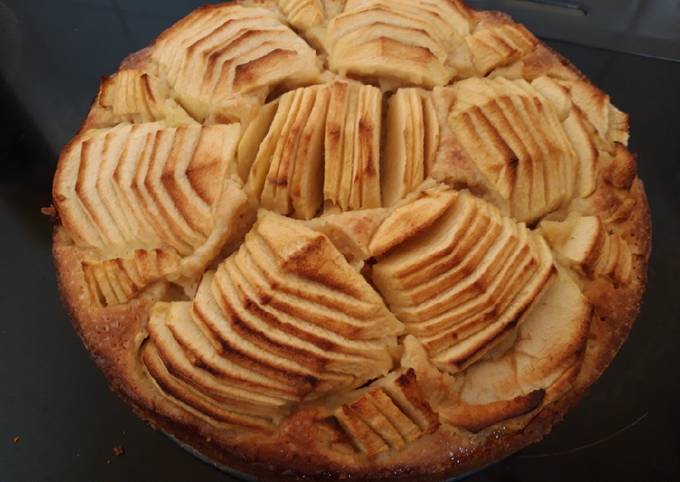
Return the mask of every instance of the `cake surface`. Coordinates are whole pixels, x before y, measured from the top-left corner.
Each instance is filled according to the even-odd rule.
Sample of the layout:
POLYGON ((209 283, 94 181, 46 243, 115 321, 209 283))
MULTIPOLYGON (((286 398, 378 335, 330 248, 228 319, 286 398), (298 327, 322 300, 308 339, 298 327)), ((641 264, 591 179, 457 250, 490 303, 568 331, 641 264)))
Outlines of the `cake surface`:
POLYGON ((293 478, 405 478, 435 480, 468 473, 543 438, 605 370, 632 328, 644 291, 651 239, 648 204, 628 143, 628 117, 576 69, 503 13, 473 10, 457 0, 244 0, 199 8, 161 34, 151 46, 126 58, 117 72, 104 80, 82 128, 61 153, 52 189, 56 218, 53 249, 60 291, 79 335, 114 389, 140 417, 218 465, 266 480, 293 478))

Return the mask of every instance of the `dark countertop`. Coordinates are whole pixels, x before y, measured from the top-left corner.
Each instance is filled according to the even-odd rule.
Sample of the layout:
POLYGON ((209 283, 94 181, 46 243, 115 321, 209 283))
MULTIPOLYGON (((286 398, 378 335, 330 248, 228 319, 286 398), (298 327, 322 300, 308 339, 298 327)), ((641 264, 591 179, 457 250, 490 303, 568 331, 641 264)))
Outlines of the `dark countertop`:
MULTIPOLYGON (((224 481, 232 479, 183 451, 167 438, 147 427, 111 392, 73 330, 58 297, 50 252, 50 223, 38 210, 49 203, 51 179, 60 148, 75 133, 97 89, 99 77, 113 72, 123 56, 142 47, 168 25, 202 2, 187 0, 146 1, 118 0, 60 1, 14 0, 0 2, 0 161, 6 170, 0 178, 0 259, 4 275, 0 277, 0 302, 4 312, 0 329, 0 481, 40 481, 224 481), (112 453, 117 445, 125 448, 122 457, 112 453)), ((629 338, 612 365, 584 399, 545 440, 468 479, 475 482, 501 481, 680 480, 680 364, 676 355, 680 334, 680 87, 680 63, 551 41, 553 45, 613 98, 615 104, 632 116, 631 149, 639 155, 639 173, 645 182, 653 214, 654 239, 645 304, 629 338)))

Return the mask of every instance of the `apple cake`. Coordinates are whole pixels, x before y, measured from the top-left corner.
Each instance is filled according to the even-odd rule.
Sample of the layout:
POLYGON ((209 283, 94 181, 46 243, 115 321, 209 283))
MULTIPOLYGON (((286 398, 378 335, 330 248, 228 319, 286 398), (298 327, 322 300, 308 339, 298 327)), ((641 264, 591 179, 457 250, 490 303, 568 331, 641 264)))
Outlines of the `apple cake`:
POLYGON ((645 193, 628 148, 628 117, 576 69, 503 13, 473 10, 457 0, 245 0, 199 8, 161 34, 150 46, 124 60, 117 72, 104 80, 80 131, 62 151, 53 183, 54 257, 62 296, 82 340, 113 387, 143 419, 216 464, 260 477, 443 477, 467 473, 541 439, 603 372, 627 335, 640 307, 650 247, 650 221, 645 193))

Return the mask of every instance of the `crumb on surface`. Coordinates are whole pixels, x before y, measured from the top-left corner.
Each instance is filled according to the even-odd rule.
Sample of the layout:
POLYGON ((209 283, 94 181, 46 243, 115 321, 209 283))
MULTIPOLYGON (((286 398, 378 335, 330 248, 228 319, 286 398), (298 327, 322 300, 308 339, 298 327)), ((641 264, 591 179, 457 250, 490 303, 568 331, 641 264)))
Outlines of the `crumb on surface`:
POLYGON ((117 446, 113 447, 113 453, 118 457, 124 455, 125 451, 123 447, 121 446, 117 446))
POLYGON ((45 207, 41 208, 41 212, 42 214, 47 216, 54 217, 56 216, 56 208, 55 210, 54 206, 50 205, 49 207, 45 207))
POLYGON ((21 439, 21 436, 17 435, 12 438, 12 442, 15 444, 19 443, 21 439))

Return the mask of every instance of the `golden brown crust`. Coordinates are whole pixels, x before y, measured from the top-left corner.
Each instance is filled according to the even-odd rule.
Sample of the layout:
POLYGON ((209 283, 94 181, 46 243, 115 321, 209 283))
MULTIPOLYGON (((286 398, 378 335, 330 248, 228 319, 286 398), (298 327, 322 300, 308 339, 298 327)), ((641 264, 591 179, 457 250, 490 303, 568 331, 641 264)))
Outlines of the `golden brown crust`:
MULTIPOLYGON (((112 331, 106 315, 97 317, 83 311, 76 301, 82 292, 81 284, 70 275, 64 275, 74 263, 58 244, 55 248, 55 257, 61 289, 77 330, 114 390, 135 407, 137 413, 150 423, 173 435, 220 464, 260 476, 266 476, 273 470, 296 474, 323 474, 335 477, 349 473, 373 477, 401 474, 416 475, 434 473, 445 475, 462 474, 492 462, 541 439, 580 398, 610 362, 625 339, 637 314, 644 285, 647 255, 636 258, 637 282, 629 289, 631 296, 622 297, 613 289, 599 294, 599 305, 607 301, 617 307, 606 319, 594 315, 592 322, 591 334, 583 370, 579 375, 576 387, 564 397, 545 407, 518 433, 506 433, 502 425, 467 447, 440 431, 429 438, 419 448, 419 453, 427 453, 428 457, 406 463, 401 460, 393 461, 393 465, 366 464, 356 467, 335 463, 310 449, 306 442, 319 442, 311 436, 319 430, 308 418, 302 417, 303 425, 296 426, 296 419, 289 419, 277 439, 254 444, 253 439, 242 445, 221 439, 218 431, 207 430, 206 426, 188 412, 172 405, 162 398, 150 397, 150 381, 136 371, 136 362, 125 347, 134 341, 135 329, 144 324, 143 316, 129 314, 116 317, 118 322, 112 331), (242 460, 268 460, 266 468, 250 465, 242 460), (107 338, 100 334, 106 326, 107 338), (117 343, 107 343, 111 338, 117 343), (621 299, 627 303, 621 307, 621 299)), ((643 214, 638 222, 644 231, 648 214, 643 214)), ((638 191, 638 200, 646 206, 644 191, 638 191)), ((148 310, 152 301, 140 301, 148 310)), ((342 437, 334 430, 332 438, 342 437)))
MULTIPOLYGON (((158 301, 184 298, 178 287, 166 281, 156 281, 128 303, 103 307, 93 303, 82 266, 89 252, 73 245, 65 227, 57 223, 54 230, 53 253, 60 292, 79 335, 116 393, 129 403, 141 418, 199 452, 213 462, 267 480, 293 480, 296 475, 321 476, 331 478, 375 478, 397 476, 419 480, 435 474, 437 478, 463 474, 502 458, 543 437, 585 393, 611 361, 627 336, 638 313, 646 281, 646 271, 651 245, 651 225, 649 209, 642 182, 636 175, 635 159, 623 145, 616 142, 608 164, 604 164, 594 193, 586 198, 573 201, 568 209, 583 215, 598 215, 608 230, 624 239, 632 252, 631 281, 621 285, 606 277, 579 278, 583 292, 594 308, 585 349, 573 358, 582 364, 573 363, 551 388, 555 393, 536 390, 513 399, 510 409, 489 403, 471 419, 457 412, 462 418, 458 426, 430 419, 428 433, 398 450, 379 451, 369 457, 359 456, 348 434, 331 414, 331 408, 320 405, 300 406, 270 434, 238 430, 231 426, 215 424, 198 411, 169 399, 139 361, 140 348, 147 340, 146 324, 153 304, 158 301)), ((556 79, 575 80, 585 78, 571 64, 539 42, 535 47, 516 46, 509 58, 489 68, 489 76, 532 79, 546 75, 556 79)), ((436 416, 427 400, 422 400, 411 370, 400 378, 405 395, 425 412, 436 416)), ((131 55, 122 63, 121 68, 155 73, 150 48, 131 55)), ((515 24, 506 16, 493 11, 475 14, 476 21, 490 28, 515 24)), ((82 124, 82 133, 96 125, 99 117, 91 116, 82 124)), ((311 43, 316 46, 315 28, 320 20, 314 16, 312 30, 302 32, 313 37, 311 43)), ((373 254, 382 254, 400 241, 388 241, 373 254)), ((266 0, 254 2, 276 11, 281 8, 266 0)), ((450 159, 449 169, 462 160, 450 159)), ((301 16, 300 31, 308 28, 301 16)), ((473 182, 454 186, 475 187, 473 182)), ((181 21, 167 32, 182 27, 181 21)), ((201 11, 220 7, 206 5, 201 11)))

